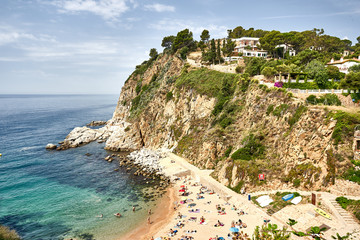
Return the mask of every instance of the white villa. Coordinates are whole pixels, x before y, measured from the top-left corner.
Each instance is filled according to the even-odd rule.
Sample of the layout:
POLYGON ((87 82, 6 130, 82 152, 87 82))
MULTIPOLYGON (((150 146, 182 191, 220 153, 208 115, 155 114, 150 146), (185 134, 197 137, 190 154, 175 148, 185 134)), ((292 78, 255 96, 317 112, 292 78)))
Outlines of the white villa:
POLYGON ((261 57, 266 58, 267 56, 267 51, 260 49, 258 49, 259 43, 259 38, 251 37, 240 37, 242 38, 232 39, 234 42, 235 40, 236 46, 234 50, 234 53, 241 53, 244 55, 242 56, 253 57, 261 57))
POLYGON ((331 61, 326 65, 332 65, 338 67, 340 72, 342 72, 346 74, 348 74, 348 69, 352 66, 360 64, 360 55, 357 60, 356 58, 353 59, 343 59, 343 57, 340 58, 342 59, 335 61, 333 60, 335 59, 331 59, 331 61))
POLYGON ((296 55, 296 51, 293 49, 291 45, 283 44, 279 44, 281 45, 277 45, 276 48, 283 48, 283 53, 285 54, 287 51, 289 54, 289 56, 294 56, 296 55))

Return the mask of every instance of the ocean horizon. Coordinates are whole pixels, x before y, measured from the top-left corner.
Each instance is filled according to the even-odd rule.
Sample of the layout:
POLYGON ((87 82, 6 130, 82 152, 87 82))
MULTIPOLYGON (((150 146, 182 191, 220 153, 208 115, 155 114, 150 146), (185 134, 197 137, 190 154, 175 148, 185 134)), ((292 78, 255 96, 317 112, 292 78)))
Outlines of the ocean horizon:
POLYGON ((1 134, 0 143, 0 199, 0 224, 16 230, 23 239, 65 239, 69 238, 86 239, 117 239, 122 235, 138 227, 146 218, 148 208, 154 208, 157 202, 155 197, 150 199, 145 197, 145 193, 153 193, 156 181, 150 181, 143 177, 135 176, 120 167, 117 161, 108 162, 103 159, 112 152, 104 150, 105 144, 94 142, 81 147, 62 151, 49 151, 44 148, 49 143, 56 144, 64 139, 69 132, 75 127, 84 126, 94 120, 101 120, 105 121, 110 120, 117 104, 118 95, 92 94, 0 94, 0 130, 1 134), (119 211, 123 217, 118 219, 113 215, 119 211), (132 206, 136 206, 136 211, 132 212, 132 206), (103 218, 97 217, 102 214, 103 218))

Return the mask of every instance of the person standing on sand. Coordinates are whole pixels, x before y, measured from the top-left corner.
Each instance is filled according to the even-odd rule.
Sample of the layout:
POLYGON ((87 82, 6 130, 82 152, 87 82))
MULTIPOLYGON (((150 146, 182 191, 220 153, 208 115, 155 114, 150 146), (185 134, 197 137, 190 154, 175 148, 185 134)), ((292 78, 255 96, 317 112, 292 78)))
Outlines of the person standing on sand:
POLYGON ((150 217, 150 215, 147 220, 147 223, 150 224, 151 224, 150 217))
POLYGON ((148 214, 149 215, 151 215, 151 209, 149 209, 148 214))
POLYGON ((133 206, 132 211, 135 212, 135 206, 133 206))

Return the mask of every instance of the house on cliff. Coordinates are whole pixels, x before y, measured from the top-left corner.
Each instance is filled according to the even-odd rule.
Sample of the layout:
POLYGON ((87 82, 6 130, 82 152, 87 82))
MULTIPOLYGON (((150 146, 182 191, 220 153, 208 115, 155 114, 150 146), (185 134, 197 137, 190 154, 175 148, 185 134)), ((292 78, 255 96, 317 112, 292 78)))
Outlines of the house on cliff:
POLYGON ((360 64, 360 55, 357 60, 356 58, 353 59, 344 59, 342 56, 340 60, 334 61, 333 57, 331 60, 327 65, 332 65, 338 67, 340 72, 342 72, 346 74, 348 74, 348 69, 352 66, 360 64))
POLYGON ((251 37, 240 37, 242 38, 232 39, 234 42, 235 40, 236 46, 233 53, 237 55, 241 52, 243 56, 250 57, 261 57, 266 58, 268 54, 267 51, 260 49, 259 48, 260 43, 259 42, 259 38, 251 37))

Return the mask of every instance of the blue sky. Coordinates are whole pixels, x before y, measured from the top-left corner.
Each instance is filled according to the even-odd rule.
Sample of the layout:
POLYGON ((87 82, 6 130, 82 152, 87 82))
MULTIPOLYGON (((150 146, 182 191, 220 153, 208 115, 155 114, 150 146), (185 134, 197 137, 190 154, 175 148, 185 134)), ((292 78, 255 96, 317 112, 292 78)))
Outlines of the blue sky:
POLYGON ((148 59, 149 49, 156 48, 161 52, 161 41, 164 36, 175 35, 179 31, 189 27, 197 40, 203 29, 209 29, 211 37, 219 38, 227 35, 226 30, 238 26, 259 28, 267 30, 278 30, 282 32, 310 30, 314 28, 323 28, 327 34, 350 39, 354 44, 360 33, 360 0, 299 0, 267 0, 249 1, 235 0, 231 1, 199 0, 160 0, 156 1, 142 0, 1 0, 0 14, 0 94, 24 93, 35 94, 90 93, 110 93, 119 94, 124 82, 138 64, 148 59))

